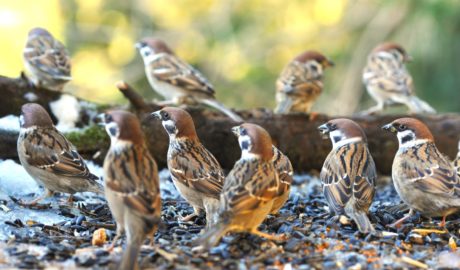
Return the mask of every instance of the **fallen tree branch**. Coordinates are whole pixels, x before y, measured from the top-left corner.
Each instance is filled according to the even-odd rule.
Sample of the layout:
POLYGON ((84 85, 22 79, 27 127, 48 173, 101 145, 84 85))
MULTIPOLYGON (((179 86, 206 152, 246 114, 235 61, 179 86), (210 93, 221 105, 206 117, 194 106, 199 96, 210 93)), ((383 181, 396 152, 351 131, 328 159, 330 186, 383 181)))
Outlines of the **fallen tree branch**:
MULTIPOLYGON (((238 112, 246 121, 261 125, 270 133, 275 144, 290 157, 296 172, 307 172, 313 170, 320 170, 325 158, 331 149, 331 144, 329 140, 323 140, 317 130, 318 126, 334 117, 323 115, 317 115, 313 117, 303 114, 277 115, 266 109, 256 109, 238 112)), ((198 135, 203 143, 216 157, 225 169, 231 169, 234 163, 240 157, 240 150, 231 129, 236 123, 220 113, 200 107, 187 107, 195 122, 198 135)), ((148 147, 161 168, 166 166, 166 155, 169 143, 167 135, 160 122, 150 117, 150 113, 161 108, 159 105, 145 101, 138 93, 127 84, 122 82, 116 85, 130 103, 132 111, 137 114, 141 121, 148 147)), ((395 136, 381 130, 381 126, 403 116, 395 115, 378 115, 376 116, 354 116, 350 118, 358 122, 364 129, 368 137, 369 147, 380 173, 388 174, 391 172, 391 166, 397 147, 397 141, 395 136)), ((19 113, 21 104, 29 101, 23 95, 29 92, 34 92, 38 98, 35 102, 39 103, 49 110, 49 102, 58 99, 61 93, 40 89, 33 89, 23 78, 15 79, 0 77, 0 95, 9 99, 0 99, 0 116, 19 113)), ((443 115, 416 116, 429 126, 435 136, 437 144, 440 150, 451 158, 455 157, 457 150, 457 143, 460 137, 460 114, 445 114, 443 115)), ((109 145, 109 140, 103 129, 94 125, 67 135, 85 157, 92 158, 95 153, 101 153, 96 161, 101 162, 109 145)), ((0 159, 11 158, 16 158, 16 143, 17 133, 0 129, 0 159)), ((94 104, 99 112, 113 107, 94 104)), ((83 124, 90 122, 87 118, 83 124)))

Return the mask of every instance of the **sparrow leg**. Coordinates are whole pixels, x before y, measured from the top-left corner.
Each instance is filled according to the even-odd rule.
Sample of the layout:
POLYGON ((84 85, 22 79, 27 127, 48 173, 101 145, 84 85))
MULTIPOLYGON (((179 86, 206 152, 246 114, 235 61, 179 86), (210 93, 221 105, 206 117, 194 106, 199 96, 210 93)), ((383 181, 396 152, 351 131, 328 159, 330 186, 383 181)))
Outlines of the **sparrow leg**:
POLYGON ((367 110, 363 111, 362 114, 367 115, 371 115, 384 110, 385 104, 381 102, 378 103, 378 104, 372 107, 367 110))
POLYGON ((67 202, 68 204, 72 205, 73 201, 74 197, 73 199, 73 194, 72 194, 68 197, 67 202))
POLYGON ((194 207, 194 212, 191 214, 184 217, 181 217, 180 220, 182 222, 187 222, 198 216, 199 216, 200 209, 194 207))
POLYGON ((442 220, 440 224, 440 228, 441 227, 445 228, 445 226, 447 215, 444 215, 442 218, 442 220))
POLYGON ((172 262, 178 258, 178 255, 173 253, 170 253, 158 247, 155 247, 154 249, 156 253, 157 253, 168 261, 171 262, 172 262))
POLYGON ((123 232, 121 231, 123 231, 120 226, 119 227, 117 223, 117 228, 116 235, 112 241, 112 243, 111 244, 107 250, 108 252, 112 252, 116 244, 116 243, 121 236, 123 232))
POLYGON ((273 241, 285 241, 286 239, 286 235, 283 234, 279 235, 274 235, 265 233, 260 231, 256 229, 252 231, 251 232, 251 233, 256 235, 267 239, 273 241))
POLYGON ((156 104, 162 106, 167 106, 176 105, 176 102, 172 100, 165 100, 161 101, 157 101, 156 104))
POLYGON ((387 226, 394 228, 399 228, 403 222, 409 218, 413 215, 414 215, 414 210, 412 209, 410 209, 409 213, 404 216, 404 217, 393 223, 387 226))

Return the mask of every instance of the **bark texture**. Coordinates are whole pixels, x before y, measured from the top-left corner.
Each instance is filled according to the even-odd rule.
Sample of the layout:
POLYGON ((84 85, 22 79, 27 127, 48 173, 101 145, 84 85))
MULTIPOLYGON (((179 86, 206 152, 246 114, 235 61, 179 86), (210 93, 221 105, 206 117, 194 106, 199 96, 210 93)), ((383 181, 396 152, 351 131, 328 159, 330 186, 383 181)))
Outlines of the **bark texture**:
MULTIPOLYGON (((271 134, 274 144, 288 155, 297 173, 321 169, 324 160, 331 149, 331 144, 329 140, 323 140, 316 128, 333 117, 322 115, 309 115, 301 114, 277 115, 266 109, 255 109, 237 112, 247 121, 261 125, 271 134)), ((186 107, 194 119, 198 135, 201 141, 216 157, 224 168, 229 170, 241 154, 235 137, 230 128, 238 124, 220 113, 201 107, 186 107)), ((150 117, 150 113, 162 107, 146 101, 141 97, 126 83, 121 82, 116 85, 129 102, 131 111, 137 114, 142 124, 147 144, 152 154, 157 161, 160 167, 166 166, 166 155, 169 143, 167 135, 160 122, 150 117)), ((394 155, 397 149, 397 138, 392 134, 384 131, 379 127, 405 115, 377 115, 373 116, 355 116, 347 117, 361 124, 368 137, 369 147, 379 171, 384 174, 390 174, 394 155)), ((31 87, 23 77, 15 79, 0 76, 0 117, 10 114, 18 115, 22 104, 31 102, 29 93, 34 93, 36 97, 36 102, 42 105, 49 111, 49 103, 59 98, 61 93, 31 87)), ((435 137, 438 148, 450 158, 454 158, 457 152, 457 143, 460 137, 460 114, 444 114, 440 115, 424 116, 420 115, 414 116, 427 124, 435 137)), ((102 161, 109 144, 109 140, 102 128, 92 126, 79 132, 74 132, 68 135, 78 148, 80 153, 88 158, 95 158, 98 162, 102 161)), ((16 158, 16 145, 17 133, 3 130, 0 126, 0 159, 11 158, 16 158)), ((93 104, 91 112, 83 111, 81 126, 93 125, 90 115, 113 107, 106 105, 93 104)))

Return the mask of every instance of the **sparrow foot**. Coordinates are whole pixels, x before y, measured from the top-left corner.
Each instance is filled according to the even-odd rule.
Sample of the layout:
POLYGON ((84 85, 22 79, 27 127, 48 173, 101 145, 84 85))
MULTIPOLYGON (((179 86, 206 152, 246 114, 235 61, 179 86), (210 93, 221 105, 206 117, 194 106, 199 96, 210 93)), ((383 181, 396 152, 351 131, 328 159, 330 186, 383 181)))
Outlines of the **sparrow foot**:
POLYGON ((411 208, 409 212, 409 213, 404 216, 404 217, 389 225, 386 226, 388 227, 398 229, 400 228, 403 222, 409 218, 414 215, 414 212, 411 208))
POLYGON ((179 220, 182 222, 186 222, 190 221, 196 217, 198 217, 198 214, 197 213, 193 213, 191 214, 190 214, 184 217, 181 217, 179 220))
POLYGON ((170 253, 158 247, 156 247, 155 246, 154 251, 164 258, 169 262, 171 262, 175 261, 178 257, 178 255, 173 253, 170 253))
POLYGON ((272 241, 281 242, 287 240, 287 236, 285 234, 275 235, 270 234, 266 233, 256 230, 255 230, 251 232, 253 234, 267 239, 272 241))

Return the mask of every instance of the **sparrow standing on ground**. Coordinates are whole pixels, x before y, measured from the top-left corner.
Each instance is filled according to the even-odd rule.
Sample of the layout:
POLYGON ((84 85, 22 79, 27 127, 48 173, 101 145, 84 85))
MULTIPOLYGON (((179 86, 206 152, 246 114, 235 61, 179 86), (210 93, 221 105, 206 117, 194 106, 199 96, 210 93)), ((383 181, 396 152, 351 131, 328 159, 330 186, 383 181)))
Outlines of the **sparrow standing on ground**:
POLYGON ((291 184, 293 179, 293 168, 289 158, 285 155, 278 149, 274 146, 272 146, 273 156, 272 161, 274 165, 275 170, 277 171, 280 182, 278 191, 278 195, 273 204, 272 211, 271 209, 270 214, 274 214, 278 213, 281 208, 282 208, 289 197, 291 184))
POLYGON ((111 145, 104 162, 105 188, 106 199, 117 225, 117 233, 112 243, 112 248, 122 233, 126 230, 127 242, 121 264, 119 269, 139 269, 137 259, 140 248, 146 237, 150 237, 153 246, 153 238, 161 218, 161 201, 157 165, 145 145, 140 124, 136 116, 131 113, 123 111, 112 111, 100 116, 111 139, 111 145))
POLYGON ((309 113, 314 103, 322 92, 323 86, 323 73, 325 69, 334 65, 334 63, 319 52, 313 51, 305 51, 292 60, 284 69, 277 80, 276 85, 276 96, 277 106, 275 110, 276 113, 302 112, 309 113))
POLYGON ((97 181, 98 177, 90 173, 84 161, 75 148, 54 126, 52 121, 46 110, 40 105, 33 103, 29 103, 22 106, 20 120, 20 124, 21 128, 17 143, 17 148, 19 159, 22 165, 31 177, 40 185, 44 187, 46 192, 41 196, 26 204, 33 205, 45 198, 50 196, 55 192, 70 193, 69 202, 72 201, 72 194, 79 192, 88 192, 103 193, 103 188, 97 181))
POLYGON ((439 151, 435 145, 433 136, 425 124, 416 119, 410 118, 400 118, 382 128, 396 134, 399 142, 399 148, 393 161, 392 176, 395 188, 401 198, 411 209, 409 214, 393 224, 392 226, 398 227, 401 223, 413 214, 414 210, 420 212, 423 216, 432 217, 442 216, 441 226, 445 226, 445 220, 447 216, 460 210, 460 185, 459 181, 460 177, 452 163, 439 151))
POLYGON ((200 238, 200 245, 206 249, 214 245, 228 232, 232 231, 252 233, 271 240, 278 240, 283 239, 282 235, 276 236, 258 231, 258 227, 272 210, 274 201, 278 198, 280 181, 272 161, 273 157, 272 142, 270 136, 264 129, 257 125, 246 123, 231 129, 238 137, 239 144, 242 151, 241 157, 235 164, 233 168, 226 178, 221 197, 221 204, 218 213, 218 222, 200 238))
POLYGON ((412 60, 402 46, 390 42, 381 44, 374 49, 368 57, 368 61, 363 73, 363 81, 369 94, 377 102, 376 106, 372 107, 365 112, 370 114, 381 111, 388 105, 397 104, 403 104, 407 106, 411 113, 437 113, 429 104, 415 96, 412 78, 404 64, 412 60))
POLYGON ((320 176, 322 182, 324 195, 329 205, 331 212, 335 215, 340 215, 345 214, 354 220, 357 225, 360 232, 367 233, 375 231, 367 215, 374 196, 375 190, 374 184, 377 177, 375 165, 367 145, 366 136, 360 126, 356 123, 348 119, 336 119, 328 122, 318 127, 318 128, 323 135, 329 135, 334 147, 327 157, 323 165, 320 176))
POLYGON ((214 88, 202 74, 197 70, 175 55, 169 47, 162 40, 153 38, 146 38, 136 44, 144 61, 146 76, 151 86, 155 91, 167 100, 160 104, 167 105, 189 103, 202 103, 212 107, 222 112, 227 115, 235 121, 241 122, 242 118, 227 108, 222 104, 216 100, 214 88))
POLYGON ((57 40, 46 30, 42 28, 34 28, 29 32, 27 42, 23 52, 24 65, 31 81, 36 87, 43 87, 52 90, 61 91, 65 84, 71 80, 71 67, 70 58, 67 51, 62 43, 57 40))
POLYGON ((215 221, 215 216, 218 208, 220 195, 224 181, 224 175, 220 165, 213 155, 202 145, 197 136, 193 120, 191 116, 185 111, 178 108, 166 107, 161 110, 151 113, 154 117, 161 120, 164 127, 169 136, 169 147, 167 157, 168 168, 175 186, 184 199, 194 208, 194 213, 182 219, 183 221, 187 221, 199 214, 200 210, 204 210, 206 214, 207 224, 208 229, 215 221))

